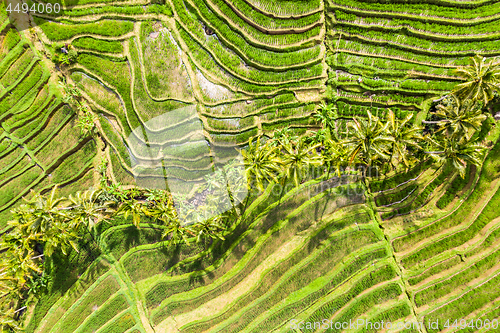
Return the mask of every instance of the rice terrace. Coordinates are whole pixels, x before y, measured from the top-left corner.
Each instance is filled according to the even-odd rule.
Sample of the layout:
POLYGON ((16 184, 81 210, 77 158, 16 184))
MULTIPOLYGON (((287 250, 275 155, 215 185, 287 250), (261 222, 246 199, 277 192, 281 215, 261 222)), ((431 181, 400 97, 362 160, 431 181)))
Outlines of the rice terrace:
POLYGON ((0 9, 0 332, 54 333, 289 332, 500 332, 500 0, 1 0, 0 9))

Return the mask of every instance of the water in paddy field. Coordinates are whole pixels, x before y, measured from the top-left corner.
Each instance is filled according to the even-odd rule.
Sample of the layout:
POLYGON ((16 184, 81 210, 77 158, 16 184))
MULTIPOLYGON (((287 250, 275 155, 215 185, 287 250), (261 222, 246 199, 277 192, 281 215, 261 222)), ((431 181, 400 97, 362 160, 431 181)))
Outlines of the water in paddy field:
MULTIPOLYGON (((139 187, 144 187, 171 191, 174 198, 176 208, 182 219, 183 210, 209 204, 210 208, 205 214, 207 219, 231 209, 233 205, 230 199, 228 188, 233 195, 235 205, 243 201, 247 194, 247 190, 242 155, 235 150, 230 159, 232 166, 223 172, 224 165, 216 150, 212 148, 203 133, 203 125, 200 119, 195 104, 174 110, 147 121, 144 126, 137 127, 130 135, 127 140, 136 182, 139 187)), ((193 221, 184 220, 183 223, 193 223, 193 221)))

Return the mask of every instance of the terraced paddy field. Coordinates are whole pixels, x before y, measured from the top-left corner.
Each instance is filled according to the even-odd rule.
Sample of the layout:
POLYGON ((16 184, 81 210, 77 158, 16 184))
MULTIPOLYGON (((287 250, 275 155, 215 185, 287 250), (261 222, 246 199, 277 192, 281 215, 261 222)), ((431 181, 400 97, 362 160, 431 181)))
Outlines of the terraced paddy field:
MULTIPOLYGON (((18 28, 2 8, 0 42, 0 229, 5 230, 11 213, 32 190, 46 192, 58 183, 60 196, 99 186, 103 176, 109 184, 192 193, 214 169, 239 155, 253 137, 273 137, 277 131, 290 128, 289 135, 305 135, 321 128, 313 115, 323 100, 334 107, 334 131, 342 138, 352 118, 366 118, 369 111, 385 121, 391 109, 399 120, 413 113, 412 122, 418 125, 428 118, 434 102, 464 80, 454 71, 476 54, 494 58, 500 56, 499 21, 500 1, 422 1, 306 0, 185 0, 151 1, 55 0, 44 3, 62 3, 61 13, 31 12, 29 29, 18 28), (83 134, 76 124, 84 115, 59 82, 78 88, 95 118, 96 132, 83 134), (73 51, 74 58, 65 62, 63 49, 73 51)), ((335 331, 364 332, 393 331, 364 325, 353 328, 317 325, 355 321, 404 323, 422 322, 426 325, 395 329, 402 332, 484 332, 497 330, 484 324, 500 319, 499 259, 500 219, 500 155, 499 128, 491 115, 473 136, 489 147, 480 166, 468 165, 463 179, 449 165, 439 170, 430 158, 423 158, 408 170, 399 168, 375 178, 351 170, 339 176, 323 171, 295 186, 269 185, 262 194, 250 194, 222 240, 173 245, 161 236, 165 227, 146 219, 137 229, 130 219, 116 218, 98 227, 98 237, 85 236, 79 243, 79 252, 55 253, 46 272, 51 278, 45 291, 18 316, 28 332, 147 332, 242 332, 335 331)), ((495 103, 488 110, 494 113, 500 111, 495 103)))
POLYGON ((4 229, 10 216, 10 210, 22 202, 21 197, 27 195, 31 190, 45 191, 56 184, 66 193, 85 189, 93 184, 93 158, 96 154, 96 143, 92 137, 83 135, 74 130, 76 114, 63 102, 57 82, 51 75, 47 65, 40 53, 30 41, 12 25, 3 10, 1 14, 2 30, 2 47, 0 59, 0 176, 0 228, 4 229))

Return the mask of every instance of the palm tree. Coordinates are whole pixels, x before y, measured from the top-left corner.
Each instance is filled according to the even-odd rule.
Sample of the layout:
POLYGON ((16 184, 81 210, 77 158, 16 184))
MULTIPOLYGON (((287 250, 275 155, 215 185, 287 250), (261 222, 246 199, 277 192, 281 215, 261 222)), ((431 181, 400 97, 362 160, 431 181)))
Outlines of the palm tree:
POLYGON ((101 204, 98 202, 98 198, 102 191, 92 190, 83 192, 78 192, 74 195, 69 195, 69 200, 73 206, 67 208, 71 210, 71 220, 73 224, 77 229, 82 223, 90 231, 100 222, 106 219, 108 215, 104 214, 110 212, 109 207, 113 202, 105 202, 101 204))
POLYGON ((256 140, 250 139, 247 150, 241 150, 244 160, 245 171, 247 179, 249 185, 254 178, 257 187, 260 191, 264 191, 264 187, 263 185, 265 181, 273 181, 278 182, 276 177, 281 171, 282 162, 277 155, 277 148, 267 143, 261 146, 260 137, 256 140))
POLYGON ((387 132, 388 136, 392 138, 390 153, 390 163, 395 168, 401 161, 406 168, 410 168, 410 162, 409 157, 413 155, 409 154, 408 148, 415 149, 420 149, 419 143, 423 140, 423 136, 419 133, 423 130, 423 127, 412 125, 410 121, 413 117, 412 113, 408 115, 402 120, 397 119, 393 111, 389 110, 387 123, 388 121, 387 132))
POLYGON ((369 166, 373 165, 374 160, 390 160, 390 154, 388 150, 389 145, 393 143, 394 139, 388 135, 387 130, 390 124, 388 121, 384 126, 380 121, 379 118, 372 115, 370 111, 368 111, 368 119, 366 120, 354 118, 353 122, 348 122, 348 137, 345 142, 350 148, 350 165, 358 158, 365 164, 369 166))
POLYGON ((188 235, 193 236, 197 235, 188 227, 183 226, 179 218, 173 218, 169 223, 167 227, 162 235, 163 238, 170 236, 170 240, 169 244, 176 244, 182 240, 185 244, 189 244, 188 235))
POLYGON ((13 283, 10 287, 11 291, 15 291, 19 294, 25 287, 27 282, 27 277, 34 273, 41 273, 42 270, 34 260, 34 253, 30 248, 22 246, 13 242, 11 244, 8 240, 2 244, 1 247, 4 252, 2 254, 2 259, 0 262, 0 270, 4 277, 4 281, 9 280, 13 283))
POLYGON ((147 209, 146 205, 139 201, 133 198, 129 198, 121 203, 117 211, 117 215, 122 215, 126 220, 130 214, 132 217, 132 222, 136 227, 140 227, 141 216, 147 214, 147 209))
POLYGON ((474 133, 476 131, 480 129, 482 122, 488 117, 482 113, 481 107, 476 103, 469 100, 462 102, 456 97, 454 96, 452 101, 445 105, 438 105, 436 115, 444 119, 436 122, 440 128, 439 132, 442 131, 449 135, 461 136, 463 135, 470 139, 474 133))
POLYGON ((162 201, 157 203, 151 208, 145 210, 145 215, 152 217, 156 221, 160 221, 164 223, 164 224, 168 224, 171 220, 176 218, 177 214, 174 206, 171 200, 166 201, 168 202, 162 201))
POLYGON ((342 141, 337 141, 332 139, 325 141, 325 150, 323 153, 323 158, 328 166, 328 178, 331 171, 333 171, 340 177, 342 172, 351 164, 355 164, 360 161, 356 159, 353 161, 351 161, 349 147, 342 141))
POLYGON ((463 100, 483 101, 485 106, 494 96, 494 91, 500 92, 500 62, 493 62, 493 60, 486 61, 486 59, 479 55, 474 56, 476 57, 471 57, 471 65, 465 67, 461 67, 456 70, 457 74, 466 80, 466 82, 456 85, 452 92, 456 96, 463 100))
POLYGON ((13 332, 17 332, 22 331, 22 329, 14 318, 15 318, 15 312, 13 309, 9 309, 4 312, 0 314, 0 332, 2 333, 13 332))
POLYGON ((436 172, 444 167, 448 163, 450 163, 459 174, 463 179, 466 171, 467 164, 472 164, 477 166, 481 166, 483 154, 485 149, 481 144, 479 144, 475 141, 468 140, 466 137, 446 136, 438 136, 436 140, 429 137, 427 139, 431 147, 432 151, 425 151, 429 154, 436 160, 438 167, 436 172))
POLYGON ((195 223, 192 228, 192 230, 196 235, 198 243, 207 236, 213 239, 219 239, 224 240, 223 233, 226 229, 222 222, 222 215, 218 215, 212 216, 211 211, 206 207, 199 207, 198 213, 196 215, 196 219, 195 223))
POLYGON ((301 137, 298 141, 294 141, 282 147, 283 159, 283 163, 286 168, 286 173, 287 179, 292 179, 297 187, 302 179, 303 170, 312 166, 317 166, 322 164, 322 157, 316 151, 318 144, 312 146, 307 144, 305 139, 301 137))
POLYGON ((321 123, 323 128, 326 132, 327 139, 330 139, 335 127, 336 107, 334 103, 327 104, 323 102, 319 106, 316 110, 314 117, 317 121, 321 123))
POLYGON ((46 234, 51 227, 54 221, 67 219, 67 215, 66 211, 60 209, 61 207, 61 203, 66 200, 64 197, 56 198, 57 185, 55 185, 48 196, 43 196, 36 192, 29 201, 28 199, 26 204, 21 206, 13 211, 15 220, 19 220, 19 222, 22 226, 22 228, 27 228, 29 234, 46 234))
POLYGON ((68 255, 68 249, 73 249, 79 253, 76 241, 80 237, 76 229, 73 229, 70 224, 66 221, 56 220, 53 224, 52 228, 41 237, 44 241, 44 255, 51 256, 56 249, 60 249, 64 255, 68 255))
POLYGON ((44 255, 51 256, 53 252, 56 248, 60 248, 65 254, 68 248, 73 248, 77 250, 74 240, 79 238, 78 234, 71 224, 71 214, 67 208, 63 207, 64 197, 56 198, 56 194, 57 186, 55 186, 47 197, 41 195, 37 193, 25 204, 12 211, 15 219, 8 224, 16 230, 9 235, 12 242, 17 241, 19 246, 29 251, 38 243, 44 244, 44 255))

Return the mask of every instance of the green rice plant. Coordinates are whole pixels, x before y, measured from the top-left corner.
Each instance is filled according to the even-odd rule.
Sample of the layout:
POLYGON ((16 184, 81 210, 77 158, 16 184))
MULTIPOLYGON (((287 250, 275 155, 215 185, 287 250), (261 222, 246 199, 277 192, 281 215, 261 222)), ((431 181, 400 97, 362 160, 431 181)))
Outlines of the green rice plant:
POLYGON ((228 6, 232 8, 234 12, 238 12, 244 16, 247 20, 251 20, 252 23, 247 23, 253 25, 257 25, 257 27, 265 30, 292 29, 301 29, 308 28, 316 23, 319 23, 321 16, 321 12, 316 12, 309 15, 298 18, 294 17, 283 18, 279 17, 271 17, 257 10, 245 0, 236 0, 231 2, 225 1, 228 6))
POLYGON ((237 130, 246 128, 254 125, 254 117, 237 118, 215 119, 216 118, 207 117, 207 123, 211 129, 222 130, 237 130))
POLYGON ((116 149, 115 153, 125 162, 128 167, 132 166, 131 165, 131 161, 127 146, 123 139, 116 131, 113 127, 109 120, 107 119, 101 114, 99 118, 100 124, 103 129, 105 137, 106 137, 108 142, 112 145, 113 149, 116 149))
POLYGON ((244 0, 248 3, 257 11, 261 12, 269 16, 287 17, 290 16, 302 16, 309 15, 320 10, 321 6, 321 2, 317 0, 309 1, 305 3, 300 1, 292 0, 287 0, 285 1, 281 0, 277 1, 273 0, 269 1, 255 0, 244 0))
POLYGON ((487 1, 483 1, 472 3, 463 3, 452 1, 443 2, 423 3, 374 3, 362 1, 337 0, 334 2, 328 0, 327 7, 331 9, 340 8, 345 11, 355 13, 364 16, 372 16, 390 18, 405 18, 426 23, 445 22, 450 25, 461 26, 472 26, 478 22, 493 20, 491 16, 498 13, 498 4, 487 1))
MULTIPOLYGON (((481 326, 485 327, 488 319, 490 327, 489 331, 495 329, 491 326, 498 324, 498 319, 500 316, 500 308, 496 307, 496 308, 491 310, 486 313, 479 316, 474 317, 473 325, 470 325, 470 320, 467 321, 467 327, 463 328, 460 324, 458 319, 457 321, 458 325, 456 326, 460 327, 460 331, 466 333, 471 333, 477 331, 475 328, 477 327, 480 328, 481 326), (496 323, 492 322, 496 319, 496 323)), ((449 325, 453 328, 454 321, 449 325)), ((487 308, 493 307, 492 305, 487 308)), ((488 331, 488 329, 485 330, 488 331)))
POLYGON ((11 140, 9 138, 5 137, 4 136, 1 140, 0 138, 0 156, 5 156, 3 155, 5 151, 9 150, 9 148, 11 148, 13 144, 11 140))
POLYGON ((379 77, 389 79, 396 79, 405 78, 410 72, 412 77, 417 77, 428 78, 434 80, 440 78, 451 80, 456 75, 451 68, 444 68, 438 65, 422 64, 395 59, 363 55, 353 54, 344 51, 334 52, 331 51, 327 53, 326 61, 332 67, 342 68, 352 74, 361 75, 367 77, 379 77))
POLYGON ((49 117, 48 122, 42 122, 42 128, 38 127, 36 131, 37 134, 28 137, 25 142, 26 146, 31 150, 35 151, 40 149, 46 145, 69 123, 73 124, 74 115, 69 112, 69 108, 65 107, 60 108, 56 111, 49 117))
POLYGON ((448 278, 420 291, 415 294, 415 303, 419 307, 451 293, 471 281, 485 275, 484 273, 488 270, 494 267, 494 265, 498 263, 500 256, 500 252, 497 251, 484 257, 473 264, 448 278))
POLYGON ((320 33, 321 27, 317 26, 300 34, 286 34, 274 35, 265 33, 248 24, 239 16, 222 0, 205 0, 206 5, 198 3, 196 4, 200 14, 206 21, 211 22, 215 15, 229 27, 235 31, 239 31, 248 44, 252 44, 260 48, 269 49, 292 50, 301 48, 307 41, 317 39, 320 33), (212 12, 209 12, 209 7, 212 12))
POLYGON ((7 119, 5 121, 2 125, 10 130, 15 129, 22 126, 31 120, 36 117, 46 109, 49 108, 49 103, 53 102, 54 96, 47 86, 44 86, 38 93, 35 98, 32 104, 23 110, 15 110, 19 112, 17 112, 7 119))
POLYGON ((96 144, 94 140, 90 140, 84 145, 72 154, 68 156, 64 156, 64 159, 59 163, 53 163, 48 171, 52 173, 52 181, 57 184, 58 183, 62 183, 68 179, 72 178, 73 175, 86 168, 91 165, 93 160, 96 155, 97 149, 96 144))
MULTIPOLYGON (((22 56, 26 51, 25 44, 21 43, 16 44, 11 50, 10 49, 4 57, 0 57, 0 77, 4 75, 10 68, 12 64, 18 60, 18 58, 22 56)), ((0 49, 0 55, 3 53, 1 48, 0 49)))
POLYGON ((275 131, 277 129, 282 128, 287 126, 290 127, 313 127, 317 128, 317 126, 314 122, 316 121, 309 116, 305 116, 304 118, 294 119, 279 120, 272 123, 267 123, 263 122, 262 124, 262 128, 265 133, 271 133, 275 131))
POLYGON ((133 22, 129 21, 108 20, 106 19, 99 22, 85 23, 78 24, 76 23, 67 24, 51 22, 37 16, 34 16, 34 21, 43 31, 49 40, 54 41, 61 41, 70 39, 74 37, 87 34, 94 35, 98 35, 110 37, 115 37, 125 35, 133 30, 133 22))
POLYGON ((382 216, 383 219, 389 219, 395 216, 407 214, 411 212, 424 206, 427 202, 432 196, 437 187, 441 186, 452 174, 453 170, 452 166, 448 164, 440 172, 438 176, 434 178, 432 182, 426 185, 422 192, 419 192, 418 194, 410 203, 403 207, 392 210, 394 211, 383 213, 382 216))
POLYGON ((80 147, 83 140, 87 141, 88 139, 81 138, 79 133, 75 131, 72 123, 67 123, 63 129, 57 135, 54 140, 50 140, 46 145, 36 152, 35 156, 40 162, 44 166, 48 166, 54 164, 54 156, 60 156, 70 152, 80 147))
POLYGON ((401 190, 394 193, 383 193, 375 197, 375 201, 378 207, 379 206, 386 206, 404 201, 407 197, 411 195, 418 187, 418 185, 414 184, 410 184, 410 185, 406 187, 401 190))
POLYGON ((206 106, 205 111, 201 113, 208 117, 217 118, 225 118, 230 116, 241 117, 248 117, 252 115, 257 115, 263 113, 271 108, 274 110, 279 107, 283 107, 287 105, 296 106, 301 105, 297 101, 294 94, 290 92, 286 92, 271 96, 259 97, 253 98, 250 105, 252 106, 248 112, 242 112, 242 110, 246 104, 246 102, 232 103, 221 106, 206 106))
POLYGON ((15 154, 15 150, 19 147, 14 143, 8 147, 10 147, 10 149, 6 150, 0 159, 0 170, 3 172, 1 173, 5 172, 15 165, 20 158, 20 154, 15 154))
MULTIPOLYGON (((319 61, 320 49, 318 45, 293 52, 277 52, 270 50, 265 50, 251 44, 247 43, 239 33, 231 29, 216 16, 211 14, 211 22, 216 22, 215 27, 222 30, 216 36, 220 39, 235 52, 249 65, 265 70, 283 71, 289 69, 289 67, 305 67, 310 65, 319 61)), ((182 21, 182 27, 188 31, 191 35, 196 34, 197 40, 206 40, 202 32, 203 28, 193 12, 188 13, 182 1, 178 0, 173 0, 175 9, 182 21)), ((212 47, 217 47, 214 43, 212 47)), ((205 13, 209 13, 207 9, 205 13)))
POLYGON ((441 253, 461 245, 476 235, 491 221, 499 216, 500 216, 500 212, 498 208, 500 204, 500 191, 497 191, 488 203, 484 208, 481 213, 467 228, 436 241, 429 245, 420 249, 408 256, 402 259, 402 263, 407 267, 414 265, 419 262, 423 261, 433 256, 437 253, 441 253))
POLYGON ((17 157, 16 162, 14 165, 7 169, 7 168, 3 169, 0 173, 2 179, 0 182, 0 187, 4 184, 8 183, 9 181, 17 176, 24 171, 22 171, 22 170, 33 166, 34 164, 31 160, 29 156, 26 154, 21 154, 21 155, 17 157))
POLYGON ((133 225, 127 225, 110 229, 107 233, 102 235, 100 240, 105 248, 111 254, 118 260, 127 252, 131 249, 140 245, 156 243, 163 240, 161 236, 164 230, 157 227, 147 227, 139 229, 133 225))
POLYGON ((118 318, 100 330, 100 332, 105 333, 121 333, 125 332, 135 326, 136 323, 134 317, 128 312, 125 313, 118 318))
POLYGON ((3 39, 2 44, 2 52, 8 53, 9 52, 19 43, 21 42, 21 39, 18 31, 14 29, 8 29, 8 30, 3 39))
MULTIPOLYGON (((319 63, 306 68, 292 69, 285 71, 278 72, 263 70, 256 68, 249 68, 243 60, 235 54, 224 48, 222 44, 217 40, 211 39, 201 45, 211 53, 218 64, 236 77, 250 83, 266 85, 271 85, 284 84, 288 82, 301 81, 305 81, 309 78, 317 77, 321 76, 323 72, 323 66, 319 63)), ((198 43, 187 32, 182 35, 184 41, 189 40, 190 43, 198 43)))
POLYGON ((43 176, 43 172, 40 168, 36 167, 31 167, 15 178, 11 179, 10 181, 2 186, 2 190, 0 194, 0 210, 6 209, 18 198, 29 191, 29 190, 40 177, 43 176))
POLYGON ((28 75, 23 78, 12 90, 10 90, 9 94, 0 101, 0 115, 5 116, 7 110, 11 110, 18 106, 22 104, 25 99, 23 97, 27 98, 29 92, 32 91, 36 93, 35 89, 48 78, 49 75, 48 72, 43 69, 38 62, 33 68, 28 75))
POLYGON ((31 49, 27 49, 9 68, 7 72, 1 77, 0 82, 4 87, 8 87, 15 83, 16 80, 27 70, 29 70, 30 66, 33 66, 35 62, 33 53, 31 49))
POLYGON ((500 276, 497 272, 493 277, 488 277, 483 283, 472 289, 468 290, 457 298, 453 300, 441 307, 429 313, 425 317, 425 322, 431 321, 434 322, 438 320, 438 329, 431 328, 427 328, 427 332, 432 333, 443 330, 446 323, 451 326, 455 320, 459 321, 478 309, 479 309, 500 296, 500 276))
MULTIPOLYGON (((321 298, 326 296, 337 286, 342 284, 347 279, 374 260, 379 260, 383 258, 387 255, 385 249, 377 249, 370 253, 365 254, 355 258, 353 262, 348 264, 337 274, 331 279, 320 289, 314 291, 308 294, 299 301, 288 305, 278 311, 271 312, 267 318, 259 324, 260 327, 264 327, 268 330, 272 330, 290 319, 295 318, 301 309, 307 309, 315 303, 321 300, 321 298)), ((378 275, 372 279, 372 283, 376 284, 378 279, 382 276, 378 275)))
POLYGON ((346 39, 344 38, 337 42, 333 43, 334 39, 330 43, 331 48, 346 53, 373 57, 382 59, 387 58, 413 63, 432 66, 440 66, 444 68, 454 68, 467 65, 468 57, 458 56, 454 56, 435 54, 431 55, 425 54, 406 52, 402 50, 394 45, 387 45, 381 46, 374 44, 369 44, 363 41, 359 41, 351 39, 346 39))
POLYGON ((113 174, 117 182, 124 185, 128 185, 132 184, 132 185, 136 183, 134 176, 128 170, 124 168, 119 159, 117 154, 114 150, 110 150, 110 161, 112 169, 113 174))
POLYGON ((428 268, 420 274, 408 278, 408 283, 413 286, 438 273, 446 270, 454 266, 458 265, 461 261, 460 256, 456 255, 428 268))
POLYGON ((495 27, 496 21, 482 22, 478 22, 472 26, 451 25, 446 22, 422 22, 414 20, 395 18, 357 16, 354 14, 347 14, 341 10, 335 10, 336 23, 353 24, 368 27, 377 25, 384 30, 401 33, 403 31, 408 31, 409 34, 421 37, 425 37, 436 40, 469 40, 482 39, 480 40, 492 39, 496 32, 495 27), (470 32, 472 27, 473 33, 470 32))
POLYGON ((79 49, 94 51, 98 52, 117 53, 123 53, 123 48, 121 42, 117 41, 112 41, 102 40, 91 37, 81 37, 72 41, 72 45, 79 49))
POLYGON ((50 259, 47 264, 48 270, 47 272, 52 278, 49 283, 46 293, 42 293, 34 309, 34 314, 26 325, 26 332, 31 333, 37 329, 41 332, 48 332, 61 318, 70 308, 100 276, 105 274, 110 268, 106 261, 102 260, 93 261, 99 254, 98 249, 89 242, 89 236, 79 242, 78 246, 80 252, 72 251, 66 256, 61 253, 56 253, 50 259), (50 310, 57 301, 59 311, 50 310), (67 294, 61 298, 63 293, 67 294))
POLYGON ((307 115, 311 115, 317 107, 313 104, 294 103, 282 106, 278 108, 274 107, 270 107, 261 111, 272 111, 265 114, 261 114, 261 122, 269 124, 269 123, 286 122, 295 118, 301 118, 307 115))
POLYGON ((401 172, 391 177, 379 180, 374 178, 370 183, 370 189, 373 193, 386 191, 394 189, 407 183, 413 180, 419 176, 423 172, 429 168, 432 164, 432 159, 427 159, 427 160, 416 165, 411 169, 405 172, 401 172))
POLYGON ((84 320, 93 313, 93 308, 98 307, 105 303, 112 295, 120 289, 120 286, 113 275, 109 275, 98 284, 86 295, 79 299, 64 315, 53 328, 62 333, 64 332, 73 333, 84 320))
MULTIPOLYGON (((53 100, 52 103, 45 108, 41 108, 39 113, 34 115, 35 119, 26 117, 25 121, 28 121, 13 131, 13 135, 18 138, 24 142, 28 142, 33 138, 37 136, 50 121, 52 117, 56 112, 61 104, 61 100, 53 100)), ((36 147, 35 149, 42 148, 40 147, 36 147)), ((61 108, 59 109, 63 110, 66 108, 61 108)), ((61 118, 58 117, 60 121, 61 118)))
POLYGON ((77 332, 94 332, 102 327, 114 317, 121 312, 129 307, 127 299, 123 294, 118 294, 107 301, 102 305, 93 313, 89 317, 83 324, 79 326, 77 332))
MULTIPOLYGON (((88 190, 92 187, 94 187, 94 169, 91 168, 91 163, 88 163, 86 167, 82 170, 78 170, 78 173, 71 178, 66 178, 59 188, 59 194, 64 197, 69 197, 69 195, 74 193, 78 191, 84 191, 88 190)), ((46 193, 50 191, 51 187, 45 189, 46 193)))
MULTIPOLYGON (((334 320, 340 322, 349 322, 350 319, 356 318, 367 312, 367 311, 384 302, 397 298, 402 292, 401 287, 396 283, 391 283, 382 287, 378 288, 364 296, 356 298, 356 301, 351 306, 341 310, 340 317, 336 315, 334 320)), ((398 313, 400 313, 408 315, 410 311, 409 306, 405 304, 406 306, 406 310, 396 309, 396 315, 391 315, 396 317, 398 313)), ((342 330, 334 329, 333 331, 339 332, 342 330)))
MULTIPOLYGON (((370 272, 358 281, 343 294, 325 303, 319 307, 304 321, 309 322, 319 322, 323 319, 332 317, 332 314, 337 313, 334 318, 335 322, 340 322, 352 320, 357 317, 363 314, 373 306, 379 304, 385 300, 389 300, 395 298, 402 293, 401 287, 396 283, 387 284, 375 289, 366 295, 358 296, 362 292, 367 289, 390 279, 395 276, 394 269, 390 266, 385 266, 377 270, 370 272), (356 300, 351 306, 347 307, 347 303, 356 300)), ((315 331, 307 328, 304 332, 310 332, 315 331)))
MULTIPOLYGON (((299 87, 304 88, 312 86, 317 86, 319 83, 314 76, 303 82, 297 81, 298 82, 278 83, 272 86, 265 86, 251 82, 246 82, 240 79, 234 77, 226 73, 226 77, 229 85, 237 89, 238 91, 249 94, 253 94, 276 93, 276 92, 290 90, 295 87, 299 87)), ((189 53, 194 62, 208 71, 214 74, 225 73, 222 67, 213 61, 213 58, 208 51, 204 50, 198 43, 191 39, 188 33, 179 26, 180 34, 186 44, 189 48, 189 53)), ((317 72, 318 67, 314 67, 314 71, 317 72)))
POLYGON ((478 246, 471 250, 467 252, 466 252, 465 256, 468 257, 475 255, 482 252, 485 248, 490 247, 492 247, 500 238, 500 229, 498 228, 494 230, 478 245, 478 246))
MULTIPOLYGON (((231 258, 235 255, 234 251, 226 252, 232 247, 231 245, 241 237, 236 249, 242 248, 246 248, 255 242, 258 237, 260 228, 255 230, 249 226, 256 221, 263 223, 265 230, 271 227, 275 222, 284 217, 289 213, 293 211, 293 207, 297 207, 294 201, 297 200, 302 203, 306 201, 307 197, 306 192, 295 198, 291 203, 282 205, 279 210, 276 206, 270 213, 271 215, 270 219, 266 217, 264 221, 257 219, 259 215, 263 216, 263 211, 269 210, 270 204, 272 208, 276 203, 279 198, 279 191, 274 191, 257 208, 252 209, 250 214, 246 215, 244 221, 237 224, 235 228, 226 238, 226 242, 215 242, 211 250, 204 256, 199 257, 197 260, 189 263, 184 263, 176 268, 175 274, 180 274, 197 270, 207 269, 213 263, 226 253, 228 256, 224 263, 230 263, 235 261, 231 258), (250 230, 243 238, 242 234, 248 230, 250 230)), ((215 271, 216 276, 222 276, 229 268, 224 266, 215 271)), ((168 290, 169 294, 175 289, 166 282, 164 290, 168 290)), ((177 287, 181 287, 181 290, 186 290, 187 284, 178 284, 177 287)), ((278 245, 270 242, 271 250, 278 245)), ((133 270, 130 270, 131 274, 135 275, 133 270)), ((152 289, 150 293, 155 293, 152 289)), ((255 262, 251 265, 254 265, 258 262, 255 262)), ((134 260, 129 261, 134 263, 134 260)), ((162 296, 162 299, 167 298, 162 296)))
POLYGON ((95 73, 105 81, 116 89, 125 106, 126 114, 117 114, 124 131, 124 135, 127 136, 137 127, 141 126, 141 123, 134 110, 130 94, 130 74, 129 67, 125 61, 113 61, 90 54, 85 54, 79 53, 77 62, 79 63, 90 71, 95 73), (122 73, 117 76, 116 73, 122 73))
MULTIPOLYGON (((254 332, 265 330, 270 331, 293 318, 301 311, 328 294, 332 289, 341 284, 360 268, 369 263, 371 259, 387 255, 383 249, 376 249, 372 255, 364 254, 356 258, 353 263, 348 263, 340 272, 318 273, 321 277, 321 281, 313 276, 313 282, 299 290, 281 295, 274 293, 259 299, 237 313, 230 322, 223 327, 216 327, 221 331, 228 332, 248 330, 254 332), (258 323, 254 319, 267 312, 270 316, 258 323), (283 308, 279 307, 284 304, 288 304, 283 308), (278 302, 282 297, 284 301, 278 302), (272 310, 282 308, 278 311, 272 310), (291 298, 296 302, 292 302, 291 298)), ((281 286, 277 289, 273 286, 271 290, 282 291, 285 287, 281 286)))
MULTIPOLYGON (((150 247, 136 247, 132 253, 131 251, 123 261, 124 266, 133 281, 136 282, 140 280, 156 274, 160 274, 165 271, 176 263, 176 261, 181 261, 186 258, 190 257, 200 252, 203 248, 202 244, 194 246, 194 245, 189 246, 179 245, 178 248, 168 247, 163 243, 150 247), (172 259, 177 256, 176 260, 172 259)), ((163 291, 167 291, 169 289, 163 290, 162 286, 159 286, 157 290, 152 291, 151 294, 160 295, 163 291)), ((150 304, 153 296, 146 296, 147 303, 150 304)), ((164 299, 163 296, 159 296, 160 301, 164 299)))
POLYGON ((397 42, 395 42, 394 33, 385 33, 381 31, 377 31, 362 27, 344 26, 336 24, 332 31, 335 34, 343 34, 347 39, 355 38, 380 44, 385 43, 398 47, 404 50, 417 53, 418 52, 429 55, 436 54, 454 56, 462 55, 467 56, 474 54, 475 50, 481 49, 485 55, 495 55, 496 46, 489 41, 463 41, 459 42, 427 40, 427 39, 401 34, 398 35, 397 42))
MULTIPOLYGON (((267 311, 274 305, 282 301, 289 295, 305 287, 312 282, 319 276, 323 276, 345 256, 368 244, 375 243, 378 239, 371 230, 361 230, 361 231, 344 234, 329 240, 329 244, 313 254, 314 242, 306 245, 286 260, 282 262, 264 276, 253 290, 228 311, 213 318, 208 317, 200 322, 191 323, 181 328, 187 332, 200 332, 216 325, 247 305, 244 312, 226 331, 231 332, 241 331, 257 316, 267 311), (314 259, 309 260, 308 254, 314 259), (256 302, 259 297, 264 297, 256 302), (285 276, 287 279, 279 279, 285 276)), ((196 304, 201 304, 199 299, 196 304)), ((315 240, 318 244, 321 242, 315 240)))
MULTIPOLYGON (((406 303, 402 303, 384 311, 381 313, 367 320, 372 323, 371 327, 369 324, 365 324, 365 328, 362 332, 377 332, 379 331, 376 327, 375 323, 390 322, 394 322, 399 319, 404 318, 412 314, 412 310, 410 306, 406 303)), ((415 328, 417 328, 417 324, 412 324, 414 328, 413 332, 420 332, 415 328)), ((410 331, 410 329, 405 329, 404 332, 410 331)))
POLYGON ((469 166, 468 165, 466 173, 464 179, 457 174, 446 190, 446 191, 439 199, 436 203, 436 205, 439 209, 443 209, 449 204, 450 204, 460 191, 462 191, 466 185, 471 181, 471 175, 473 180, 475 173, 476 169, 469 166))
MULTIPOLYGON (((255 255, 238 263, 239 269, 236 275, 232 276, 228 282, 222 286, 224 290, 231 285, 235 285, 251 272, 269 254, 276 250, 280 245, 291 237, 297 232, 301 230, 305 230, 310 222, 329 214, 337 208, 350 203, 351 198, 345 202, 329 206, 324 205, 331 197, 325 194, 313 202, 301 209, 301 214, 293 211, 296 199, 289 203, 294 205, 277 206, 270 212, 256 222, 263 223, 264 230, 260 229, 247 233, 248 237, 240 237, 241 241, 236 244, 236 248, 231 251, 228 256, 219 268, 212 272, 214 280, 224 274, 230 267, 232 259, 237 248, 251 248, 255 255), (265 239, 256 239, 257 236, 269 228, 273 230, 265 239), (285 219, 283 218, 291 213, 294 215, 285 219), (259 252, 259 248, 265 249, 259 252), (276 221, 280 221, 279 223, 275 224, 276 221), (279 206, 280 209, 276 211, 279 206)), ((153 316, 154 322, 159 322, 166 316, 177 309, 180 303, 171 302, 163 304, 159 310, 155 310, 153 316)), ((162 289, 166 291, 168 290, 168 294, 163 293, 163 300, 174 293, 176 289, 180 291, 186 291, 195 288, 196 285, 188 286, 184 284, 180 284, 174 288, 173 284, 162 283, 157 285, 156 289, 162 285, 162 289)), ((204 281, 191 280, 197 284, 204 285, 204 281)), ((215 293, 223 292, 218 289, 213 289, 210 293, 215 293)), ((302 200, 307 199, 307 193, 304 193, 302 200)), ((205 293, 202 297, 209 297, 210 294, 205 293)), ((154 289, 150 291, 156 293, 154 289)))
POLYGON ((464 222, 463 218, 471 212, 475 211, 476 207, 484 198, 485 192, 490 189, 490 184, 499 174, 500 161, 498 159, 500 152, 500 142, 497 142, 490 151, 483 164, 478 181, 473 191, 464 203, 458 209, 448 216, 419 229, 411 232, 404 236, 396 239, 392 242, 394 249, 398 252, 410 248, 415 244, 444 230, 451 228, 464 222))

